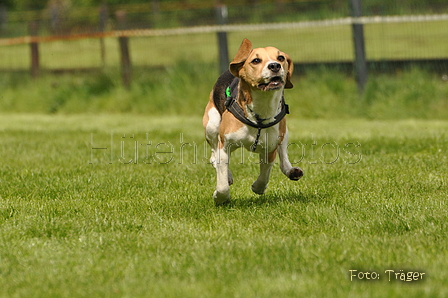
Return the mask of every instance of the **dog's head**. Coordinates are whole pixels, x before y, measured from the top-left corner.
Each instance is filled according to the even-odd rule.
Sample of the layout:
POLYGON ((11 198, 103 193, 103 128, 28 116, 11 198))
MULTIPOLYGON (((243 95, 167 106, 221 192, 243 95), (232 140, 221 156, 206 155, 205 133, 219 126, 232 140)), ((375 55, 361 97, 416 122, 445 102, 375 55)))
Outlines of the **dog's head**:
POLYGON ((229 70, 233 75, 242 79, 253 87, 263 91, 277 90, 284 88, 288 89, 293 88, 293 84, 290 82, 293 70, 293 64, 291 58, 285 53, 273 47, 260 48, 252 49, 252 44, 248 39, 244 39, 238 51, 230 65, 229 70))

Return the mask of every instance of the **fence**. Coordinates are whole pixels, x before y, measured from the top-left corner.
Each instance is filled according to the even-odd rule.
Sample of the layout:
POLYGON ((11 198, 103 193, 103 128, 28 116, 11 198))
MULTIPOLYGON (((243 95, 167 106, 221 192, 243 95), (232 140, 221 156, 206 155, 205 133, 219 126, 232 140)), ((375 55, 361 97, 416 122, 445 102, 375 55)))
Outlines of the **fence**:
MULTIPOLYGON (((141 6, 116 7, 111 21, 110 8, 103 7, 78 12, 78 16, 90 20, 89 30, 76 24, 74 16, 63 24, 58 18, 49 16, 48 12, 27 12, 28 33, 14 37, 12 33, 2 34, 9 37, 0 39, 1 71, 13 71, 31 69, 31 74, 35 76, 42 71, 88 70, 121 65, 125 85, 129 86, 133 66, 166 66, 180 59, 195 59, 215 63, 221 56, 221 66, 226 65, 229 53, 234 53, 244 37, 251 39, 255 46, 274 45, 289 53, 293 58, 299 72, 317 65, 335 66, 341 69, 352 70, 359 60, 359 51, 354 50, 361 43, 364 47, 364 68, 372 70, 391 70, 412 63, 418 63, 442 72, 448 72, 448 45, 445 41, 448 36, 448 14, 403 15, 389 16, 359 16, 361 12, 351 17, 343 16, 347 11, 333 11, 325 16, 333 18, 291 21, 292 17, 303 18, 302 13, 290 7, 302 7, 293 1, 280 5, 266 6, 260 15, 279 14, 286 22, 254 23, 248 21, 234 24, 236 18, 231 14, 244 15, 233 7, 229 7, 226 25, 224 7, 189 8, 188 13, 199 10, 200 14, 208 17, 198 21, 201 25, 178 27, 174 24, 169 28, 154 28, 162 23, 163 13, 156 14, 153 8, 142 15, 156 21, 143 23, 138 27, 136 21, 129 21, 132 11, 141 6), (363 38, 359 41, 351 34, 362 27, 363 38), (289 13, 278 13, 280 9, 289 13), (131 11, 126 15, 126 8, 131 11)), ((178 15, 176 22, 193 23, 192 19, 179 17, 180 11, 171 8, 164 13, 178 15)), ((9 31, 23 33, 23 26, 13 26, 9 31)), ((319 6, 329 2, 313 1, 319 6)), ((166 20, 170 25, 175 21, 166 20)))

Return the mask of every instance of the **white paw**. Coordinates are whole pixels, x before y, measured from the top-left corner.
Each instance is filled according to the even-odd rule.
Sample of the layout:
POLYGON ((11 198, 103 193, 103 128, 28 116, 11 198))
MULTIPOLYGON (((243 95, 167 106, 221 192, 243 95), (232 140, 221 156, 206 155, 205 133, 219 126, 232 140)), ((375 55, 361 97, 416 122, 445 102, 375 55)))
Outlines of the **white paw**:
POLYGON ((215 191, 213 195, 213 198, 216 205, 222 205, 228 203, 230 200, 230 192, 222 193, 215 191))
POLYGON ((267 184, 265 183, 260 183, 256 181, 252 184, 251 188, 253 192, 260 195, 264 194, 265 191, 267 187, 267 184))

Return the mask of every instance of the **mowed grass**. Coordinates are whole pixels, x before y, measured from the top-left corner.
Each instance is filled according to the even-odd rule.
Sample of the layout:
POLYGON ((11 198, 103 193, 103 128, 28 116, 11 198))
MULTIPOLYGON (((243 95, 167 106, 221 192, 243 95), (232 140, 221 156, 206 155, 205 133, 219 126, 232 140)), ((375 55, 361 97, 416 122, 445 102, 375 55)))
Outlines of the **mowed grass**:
MULTIPOLYGON (((212 87, 216 80, 218 71, 216 65, 192 60, 181 60, 172 66, 157 70, 142 68, 136 69, 130 90, 126 90, 122 85, 119 71, 112 69, 88 74, 80 73, 57 75, 46 74, 36 79, 31 79, 28 75, 19 73, 0 74, 0 112, 9 113, 83 114, 120 113, 154 116, 179 115, 188 116, 202 114, 212 87)), ((307 71, 305 75, 293 75, 292 80, 295 88, 285 91, 285 98, 294 117, 320 119, 361 118, 389 120, 416 118, 414 119, 441 120, 448 119, 448 85, 446 77, 417 68, 411 68, 397 74, 371 74, 364 93, 361 97, 357 90, 355 79, 340 72, 323 68, 307 71)))
MULTIPOLYGON (((304 28, 281 30, 265 30, 242 32, 232 32, 228 34, 229 52, 232 59, 244 37, 249 38, 255 47, 275 46, 290 55, 296 63, 305 62, 346 61, 354 61, 351 26, 345 25, 336 25, 327 27, 304 28)), ((367 60, 447 58, 448 44, 443 40, 448 33, 448 28, 446 20, 436 22, 370 24, 365 26, 365 41, 367 60)), ((168 36, 148 37, 133 37, 129 39, 130 55, 133 64, 139 66, 169 66, 182 59, 200 60, 209 63, 216 62, 218 58, 218 52, 216 34, 211 33, 168 36)), ((102 67, 103 63, 101 55, 100 41, 96 39, 85 39, 73 41, 57 41, 40 44, 40 64, 43 69, 82 68, 97 67, 102 67)), ((0 46, 1 69, 28 69, 30 65, 29 45, 0 46)), ((110 67, 116 67, 120 65, 120 56, 117 38, 105 38, 104 42, 105 48, 104 65, 110 67)))
POLYGON ((289 115, 291 160, 304 169, 305 177, 298 182, 288 181, 275 166, 267 193, 261 197, 250 192, 250 186, 257 174, 256 158, 247 153, 235 152, 231 164, 235 179, 232 189, 232 201, 228 206, 214 207, 212 196, 215 180, 214 169, 206 162, 210 152, 204 146, 200 116, 76 115, 1 115, 0 138, 1 167, 0 224, 0 296, 9 297, 446 297, 448 293, 447 185, 448 169, 448 121, 421 120, 381 121, 357 120, 305 120, 289 115), (423 280, 408 282, 388 278, 385 270, 424 272, 423 280), (376 272, 380 277, 379 281, 350 279, 350 270, 376 272))

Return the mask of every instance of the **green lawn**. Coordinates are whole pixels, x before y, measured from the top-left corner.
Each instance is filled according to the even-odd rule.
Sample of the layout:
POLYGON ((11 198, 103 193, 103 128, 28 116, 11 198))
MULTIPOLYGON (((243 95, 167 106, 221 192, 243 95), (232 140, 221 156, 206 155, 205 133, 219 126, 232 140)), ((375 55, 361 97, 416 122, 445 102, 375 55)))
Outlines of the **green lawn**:
MULTIPOLYGON (((295 62, 353 61, 353 51, 351 27, 347 25, 337 25, 339 26, 280 30, 237 32, 228 34, 230 57, 236 52, 243 38, 249 38, 256 48, 273 45, 288 53, 295 62)), ((448 32, 447 22, 437 22, 375 24, 365 25, 366 54, 368 59, 379 60, 386 59, 409 59, 446 58, 448 51, 448 43, 444 42, 448 32)), ((171 65, 180 59, 200 60, 209 63, 217 60, 218 52, 216 34, 193 34, 173 36, 149 37, 138 37, 130 38, 131 59, 134 65, 171 65)), ((40 55, 42 68, 76 68, 101 67, 100 41, 96 39, 86 39, 75 41, 59 41, 40 44, 40 55)), ((0 68, 5 69, 29 69, 29 45, 1 46, 0 47, 0 55, 3 59, 0 68)), ((118 41, 114 38, 105 38, 105 66, 116 67, 120 64, 118 41)))
POLYGON ((305 120, 289 115, 291 160, 303 168, 306 176, 298 182, 290 182, 275 167, 267 193, 261 197, 251 193, 250 185, 256 177, 257 166, 249 153, 235 152, 232 162, 235 183, 232 187, 233 203, 224 207, 215 208, 212 198, 215 180, 214 169, 206 162, 209 152, 205 151, 200 116, 72 115, 3 114, 1 118, 0 131, 1 174, 0 179, 0 297, 376 297, 446 297, 448 293, 447 209, 448 183, 448 121, 412 120, 390 121, 348 120, 305 120), (405 282, 388 277, 385 270, 421 272, 424 280, 405 282), (378 281, 350 280, 350 270, 376 272, 380 277, 378 281))

